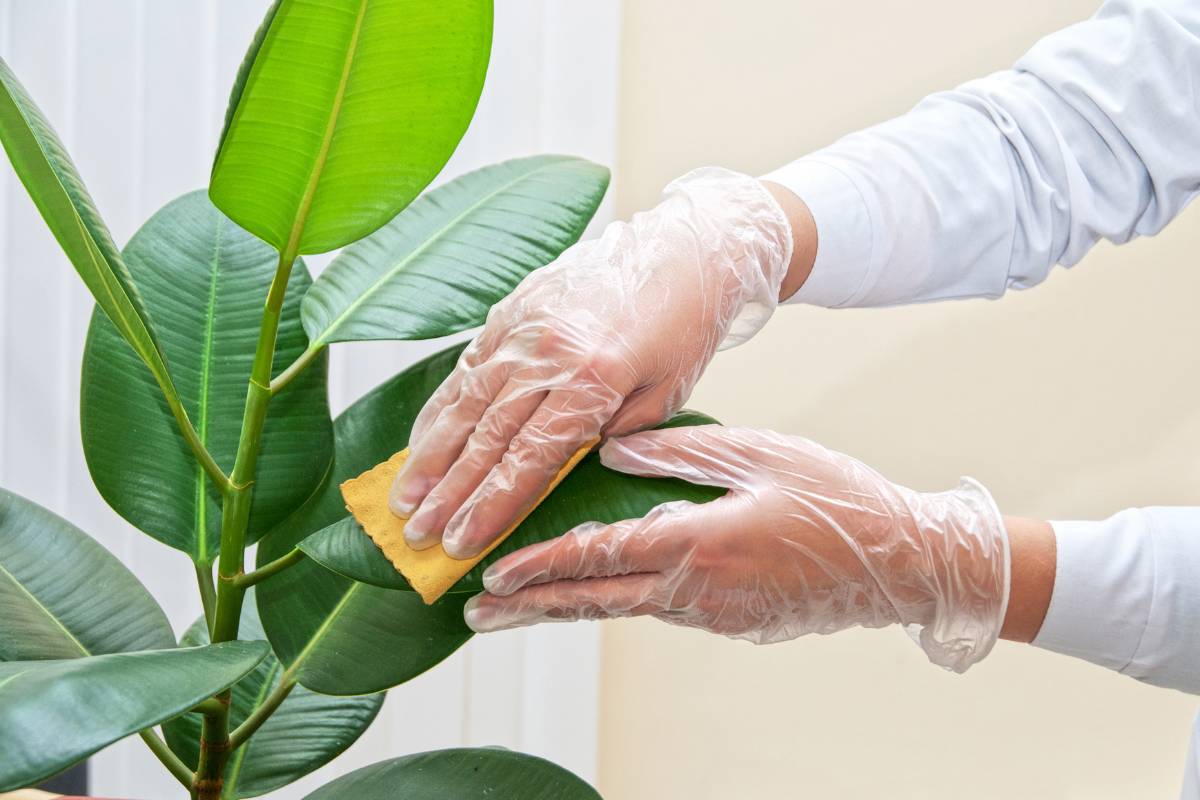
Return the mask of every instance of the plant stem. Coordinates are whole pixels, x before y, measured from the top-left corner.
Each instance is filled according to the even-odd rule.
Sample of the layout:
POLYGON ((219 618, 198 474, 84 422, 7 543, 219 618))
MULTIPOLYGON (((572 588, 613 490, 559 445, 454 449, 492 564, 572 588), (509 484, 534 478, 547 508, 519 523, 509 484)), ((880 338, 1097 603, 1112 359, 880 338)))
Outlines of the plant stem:
POLYGON ((212 638, 213 643, 236 639, 245 588, 236 584, 236 579, 243 574, 245 538, 260 440, 271 395, 270 386, 272 365, 282 305, 296 252, 290 247, 282 253, 265 305, 247 395, 240 438, 229 488, 223 499, 221 542, 218 570, 217 606, 212 638))
POLYGON ((163 386, 163 391, 169 407, 185 440, 199 463, 209 477, 222 493, 227 492, 229 485, 229 479, 217 463, 200 438, 177 394, 163 386))
POLYGON ((216 601, 216 591, 213 579, 211 563, 207 565, 196 563, 195 570, 205 618, 210 635, 214 625, 216 601))
POLYGON ((295 548, 286 554, 252 571, 236 577, 233 581, 234 585, 244 589, 248 588, 302 560, 305 556, 304 552, 297 548, 295 548))
POLYGON ((290 365, 274 379, 269 383, 272 396, 279 394, 296 377, 306 369, 311 363, 324 350, 325 344, 310 344, 308 348, 290 365))
POLYGON ((140 736, 151 751, 173 776, 182 783, 184 787, 190 790, 192 786, 193 773, 175 754, 157 734, 151 727, 138 732, 140 736))
POLYGON ((209 698, 200 702, 190 710, 190 713, 213 714, 220 712, 222 704, 221 701, 215 698, 209 698))
POLYGON ((222 793, 224 770, 232 749, 229 737, 229 704, 231 700, 231 692, 227 690, 217 697, 222 710, 205 714, 202 722, 198 765, 191 787, 192 800, 219 800, 222 793))
POLYGON ((262 704, 257 708, 234 730, 230 736, 231 746, 235 749, 245 743, 272 714, 287 697, 296 686, 296 680, 286 672, 279 683, 264 700, 262 704))

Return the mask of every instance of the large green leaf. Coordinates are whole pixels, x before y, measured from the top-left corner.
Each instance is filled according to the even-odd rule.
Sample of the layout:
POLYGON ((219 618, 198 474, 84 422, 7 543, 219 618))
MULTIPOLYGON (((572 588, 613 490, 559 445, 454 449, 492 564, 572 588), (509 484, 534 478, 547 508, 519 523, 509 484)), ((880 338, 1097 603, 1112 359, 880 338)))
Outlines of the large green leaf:
POLYGON ((283 252, 316 253, 340 247, 377 229, 410 203, 442 168, 468 126, 481 92, 491 46, 492 6, 490 0, 284 0, 270 12, 266 32, 251 45, 253 60, 245 77, 234 85, 233 111, 213 169, 211 193, 215 203, 237 222, 283 252))
POLYGON ((180 714, 226 688, 253 669, 269 649, 262 642, 229 642, 206 647, 121 653, 66 660, 0 662, 0 792, 34 784, 119 739, 180 714))
MULTIPOLYGON (((456 595, 428 608, 415 593, 390 591, 348 580, 306 559, 268 579, 258 587, 258 602, 263 624, 276 654, 304 685, 322 693, 345 694, 374 692, 408 680, 446 658, 472 635, 461 617, 467 595, 456 595)), ((340 482, 367 469, 405 445, 416 412, 452 367, 462 349, 460 345, 424 360, 356 402, 335 420, 335 457, 328 479, 306 504, 262 541, 258 549, 259 566, 287 553, 306 536, 345 516, 345 507, 338 488, 340 482)))
POLYGON ((443 800, 450 798, 457 800, 601 800, 600 795, 584 781, 567 770, 541 758, 498 748, 458 748, 414 754, 366 766, 337 779, 306 796, 305 800, 443 800))
POLYGON ((173 647, 173 635, 165 614, 135 576, 103 547, 67 521, 23 498, 0 488, 0 661, 56 659, 173 647))
POLYGON ((562 156, 538 156, 499 163, 467 174, 424 195, 379 231, 347 248, 318 278, 301 307, 305 328, 314 347, 330 342, 378 339, 422 339, 446 335, 482 324, 490 307, 513 290, 530 271, 548 263, 578 239, 600 203, 608 183, 608 169, 582 159, 562 156))
MULTIPOLYGON (((228 472, 234 463, 251 366, 259 333, 263 304, 279 258, 271 248, 224 217, 200 190, 183 196, 158 211, 135 235, 124 251, 133 280, 164 323, 160 335, 183 403, 213 458, 228 472)), ((110 506, 141 530, 203 563, 210 563, 219 552, 219 497, 178 433, 169 411, 149 376, 103 314, 95 313, 89 328, 83 364, 81 413, 84 453, 94 482, 110 506)), ((332 456, 332 424, 327 403, 327 356, 323 355, 270 405, 258 460, 248 539, 252 543, 300 504, 318 487, 332 456)), ((275 358, 276 370, 287 366, 307 348, 300 320, 301 298, 312 282, 302 261, 292 271, 281 315, 275 358)))
MULTIPOLYGON (((288 784, 331 760, 352 744, 373 721, 383 703, 384 694, 338 697, 317 694, 303 687, 296 687, 248 742, 233 752, 226 773, 222 797, 231 799, 258 796, 288 784)), ((291 680, 273 654, 268 654, 247 677, 233 687, 230 725, 239 726, 283 680, 291 680)), ((164 725, 165 740, 189 767, 195 768, 198 758, 198 745, 202 718, 193 714, 178 717, 164 725)), ((266 640, 253 599, 248 597, 243 606, 239 638, 245 640, 266 640)), ((181 646, 209 644, 207 625, 202 617, 182 637, 181 646)))
POLYGON ((44 116, 4 61, 0 59, 0 139, 15 170, 51 231, 102 310, 136 354, 149 368, 165 394, 174 402, 174 389, 149 316, 119 252, 65 149, 44 116))
MULTIPOLYGON (((583 522, 594 521, 606 523, 643 516, 657 505, 673 501, 706 502, 723 494, 723 489, 695 485, 676 479, 636 477, 605 468, 595 452, 583 459, 552 493, 530 515, 515 532, 457 583, 449 592, 473 594, 483 590, 482 573, 494 561, 523 547, 558 536, 583 522)), ((407 582, 383 555, 352 517, 348 516, 305 539, 299 546, 307 555, 327 568, 358 581, 386 588, 412 591, 407 582)), ((712 424, 715 420, 698 412, 682 411, 661 427, 712 424)))

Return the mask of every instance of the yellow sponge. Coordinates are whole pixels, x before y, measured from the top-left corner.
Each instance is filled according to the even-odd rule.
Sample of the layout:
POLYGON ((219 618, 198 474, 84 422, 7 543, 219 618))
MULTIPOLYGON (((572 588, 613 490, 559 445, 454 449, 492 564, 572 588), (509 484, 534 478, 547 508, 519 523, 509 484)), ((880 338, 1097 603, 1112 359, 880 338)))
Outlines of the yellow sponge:
POLYGON ((345 481, 340 487, 347 508, 396 569, 404 576, 427 604, 432 604, 512 533, 594 446, 600 440, 596 437, 579 449, 555 476, 546 490, 530 508, 481 553, 468 559, 455 559, 448 556, 440 543, 423 550, 412 549, 403 538, 406 519, 395 516, 388 506, 389 489, 409 454, 407 448, 355 478, 345 481))

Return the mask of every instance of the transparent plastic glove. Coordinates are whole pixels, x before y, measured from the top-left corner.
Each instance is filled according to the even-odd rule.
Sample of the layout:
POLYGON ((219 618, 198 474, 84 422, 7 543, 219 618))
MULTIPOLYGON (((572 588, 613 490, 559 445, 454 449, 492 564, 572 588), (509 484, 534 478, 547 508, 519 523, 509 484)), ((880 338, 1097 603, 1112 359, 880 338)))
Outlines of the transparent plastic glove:
POLYGON ((470 600, 465 613, 468 624, 480 633, 548 621, 645 615, 758 643, 778 642, 811 633, 827 634, 853 626, 905 625, 933 662, 960 672, 985 656, 997 639, 1005 613, 1009 583, 1009 549, 1002 519, 986 489, 968 478, 946 493, 921 493, 894 484, 860 462, 801 438, 753 430, 703 426, 637 433, 605 444, 600 457, 609 468, 644 476, 669 476, 729 489, 723 497, 705 504, 673 503, 656 508, 644 518, 607 525, 586 523, 557 539, 531 546, 501 559, 484 573, 486 592, 470 600))
POLYGON ((405 528, 409 544, 420 549, 441 541, 451 556, 465 558, 480 552, 544 491, 553 475, 582 444, 601 434, 618 435, 656 424, 680 408, 718 347, 746 339, 762 326, 773 310, 791 254, 791 231, 782 209, 757 180, 724 169, 697 170, 669 185, 658 207, 607 227, 600 239, 576 244, 553 263, 530 274, 511 295, 492 308, 482 333, 464 352, 457 366, 420 412, 410 438, 411 455, 391 490, 390 507, 399 516, 411 516, 405 528))

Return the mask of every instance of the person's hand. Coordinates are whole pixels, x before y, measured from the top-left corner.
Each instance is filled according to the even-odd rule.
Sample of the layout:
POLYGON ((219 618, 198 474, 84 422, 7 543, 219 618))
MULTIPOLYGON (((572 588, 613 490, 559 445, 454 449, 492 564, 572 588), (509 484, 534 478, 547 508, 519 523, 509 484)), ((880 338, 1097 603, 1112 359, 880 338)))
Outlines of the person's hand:
POLYGON ((480 552, 540 496, 556 472, 581 445, 599 435, 620 435, 658 423, 680 408, 718 346, 748 338, 772 313, 792 252, 790 225, 779 205, 758 180, 724 170, 705 168, 670 184, 657 208, 609 226, 600 239, 576 244, 551 264, 528 275, 511 295, 492 308, 482 334, 465 350, 456 368, 419 413, 410 438, 410 456, 388 498, 394 514, 409 517, 405 535, 411 547, 424 548, 441 541, 449 555, 464 559, 480 552))
POLYGON ((966 478, 952 491, 924 494, 892 483, 859 461, 798 437, 715 425, 650 431, 608 441, 601 450, 602 463, 615 470, 643 476, 668 476, 729 489, 723 497, 705 504, 669 503, 642 518, 605 525, 587 522, 559 538, 525 548, 497 561, 484 573, 485 592, 470 601, 464 614, 475 631, 487 632, 539 622, 644 615, 759 643, 782 641, 810 633, 830 633, 853 626, 879 627, 899 622, 909 627, 933 662, 960 672, 983 657, 996 641, 1004 617, 1009 581, 1009 551, 1003 520, 984 487, 966 478))

